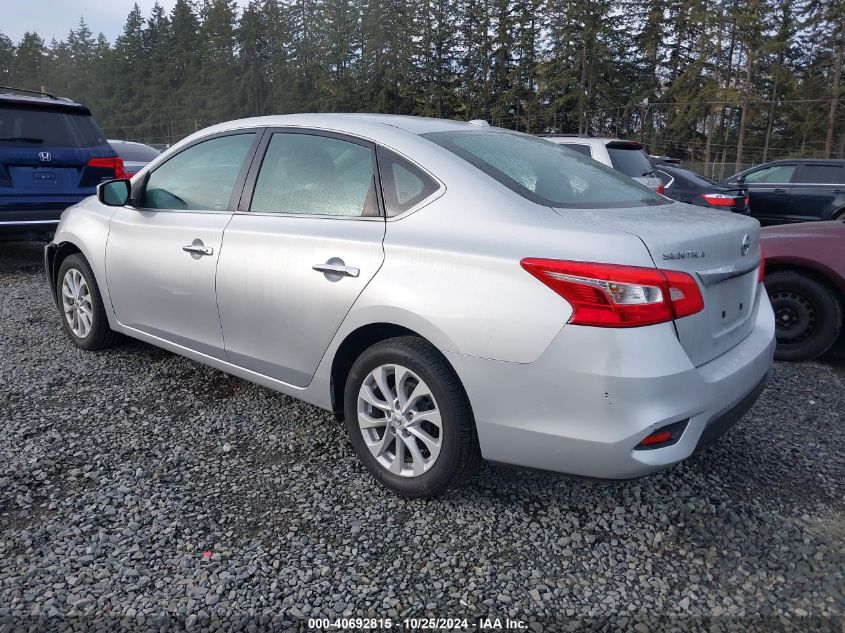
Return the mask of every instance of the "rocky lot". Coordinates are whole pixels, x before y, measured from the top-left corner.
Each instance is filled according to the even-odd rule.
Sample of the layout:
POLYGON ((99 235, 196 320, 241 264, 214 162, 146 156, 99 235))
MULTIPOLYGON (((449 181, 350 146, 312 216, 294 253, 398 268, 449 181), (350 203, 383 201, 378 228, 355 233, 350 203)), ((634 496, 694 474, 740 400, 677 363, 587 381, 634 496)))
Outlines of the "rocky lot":
POLYGON ((584 481, 546 473, 486 467, 467 485, 437 500, 404 500, 376 486, 357 461, 340 426, 323 411, 144 344, 131 341, 105 353, 78 352, 63 335, 42 272, 40 244, 0 243, 0 632, 20 625, 59 629, 82 625, 151 629, 164 626, 225 630, 302 628, 310 617, 386 617, 432 616, 517 618, 534 630, 635 629, 708 627, 845 631, 845 365, 840 361, 776 365, 769 387, 744 421, 707 452, 657 475, 631 482, 584 481))

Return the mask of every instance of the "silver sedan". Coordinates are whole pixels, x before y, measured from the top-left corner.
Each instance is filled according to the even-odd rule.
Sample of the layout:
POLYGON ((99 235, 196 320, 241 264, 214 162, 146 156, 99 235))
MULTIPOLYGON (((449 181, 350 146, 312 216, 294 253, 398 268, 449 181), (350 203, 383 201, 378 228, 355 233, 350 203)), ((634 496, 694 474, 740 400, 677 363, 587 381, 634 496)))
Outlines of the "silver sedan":
POLYGON ((763 286, 758 223, 753 219, 676 203, 594 161, 545 140, 473 122, 362 114, 318 114, 265 117, 229 122, 196 133, 162 154, 131 179, 103 183, 95 196, 66 211, 45 256, 47 273, 66 334, 82 350, 104 349, 125 334, 335 412, 361 462, 382 484, 403 495, 426 496, 442 491, 468 474, 480 459, 601 478, 633 478, 685 459, 717 438, 750 406, 764 386, 774 351, 774 317, 763 286))

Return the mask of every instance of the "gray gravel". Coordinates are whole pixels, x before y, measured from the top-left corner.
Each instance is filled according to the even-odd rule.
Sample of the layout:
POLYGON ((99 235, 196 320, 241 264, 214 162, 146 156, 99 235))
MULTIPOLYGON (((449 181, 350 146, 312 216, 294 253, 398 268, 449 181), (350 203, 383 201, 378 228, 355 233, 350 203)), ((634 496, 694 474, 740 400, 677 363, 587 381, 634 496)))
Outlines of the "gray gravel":
POLYGON ((614 483, 577 480, 547 473, 485 467, 472 482, 438 500, 403 500, 375 485, 357 461, 337 423, 323 411, 136 341, 96 355, 76 350, 62 334, 41 270, 41 244, 0 244, 0 631, 22 623, 49 628, 94 623, 140 629, 180 625, 194 630, 281 629, 298 626, 309 617, 508 616, 530 624, 530 630, 571 630, 590 624, 599 629, 654 631, 655 618, 665 618, 661 626, 784 629, 845 631, 845 366, 839 361, 776 366, 770 386, 745 420, 713 448, 688 462, 642 480, 614 483))

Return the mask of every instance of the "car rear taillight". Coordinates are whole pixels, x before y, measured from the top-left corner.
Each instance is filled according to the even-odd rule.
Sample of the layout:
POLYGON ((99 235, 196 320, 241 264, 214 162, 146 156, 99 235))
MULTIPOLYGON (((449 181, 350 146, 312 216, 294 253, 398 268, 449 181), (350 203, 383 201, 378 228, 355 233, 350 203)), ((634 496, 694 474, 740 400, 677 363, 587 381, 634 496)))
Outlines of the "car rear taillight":
POLYGON ((760 261, 758 271, 758 283, 762 283, 764 279, 765 273, 765 259, 764 248, 762 244, 760 244, 760 261))
POLYGON ((714 193, 701 194, 701 196, 705 201, 714 206, 732 206, 734 203, 734 197, 728 194, 714 193))
POLYGON ((746 195, 744 198, 744 206, 747 208, 749 206, 750 202, 750 200, 749 196, 746 195))
POLYGON ((664 186, 661 183, 659 186, 658 184, 657 190, 656 190, 658 194, 664 194, 665 190, 664 186))
POLYGON ((114 179, 126 178, 123 160, 119 157, 108 157, 106 158, 93 158, 88 161, 87 166, 97 168, 110 169, 114 171, 114 179))
POLYGON ((568 323, 601 327, 634 327, 660 323, 697 313, 703 309, 704 303, 698 284, 692 276, 684 272, 613 264, 533 258, 526 258, 520 262, 522 267, 570 303, 574 311, 568 323))

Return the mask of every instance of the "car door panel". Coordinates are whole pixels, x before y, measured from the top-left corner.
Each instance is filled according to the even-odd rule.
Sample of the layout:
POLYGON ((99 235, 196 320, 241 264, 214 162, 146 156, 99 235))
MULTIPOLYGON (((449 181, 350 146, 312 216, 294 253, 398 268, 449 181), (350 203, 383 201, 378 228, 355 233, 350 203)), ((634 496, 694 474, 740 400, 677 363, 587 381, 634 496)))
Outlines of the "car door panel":
POLYGON ((254 131, 212 135, 189 145, 160 165, 133 189, 133 206, 118 207, 112 217, 106 247, 105 269, 114 314, 121 325, 222 360, 226 359, 216 297, 216 270, 223 239, 223 232, 237 206, 249 166, 258 146, 259 134, 254 131))
POLYGON ((232 363, 296 386, 307 386, 331 340, 354 302, 382 264, 385 222, 380 219, 342 219, 236 214, 225 231, 224 245, 218 268, 217 293, 228 358, 232 363), (334 276, 313 268, 334 260, 339 264, 359 269, 358 276, 334 276))
POLYGON ((216 269, 224 228, 231 218, 229 213, 178 213, 141 210, 121 207, 112 218, 106 253, 106 272, 115 314, 121 324, 217 358, 224 359, 222 335, 214 290, 216 269), (191 245, 200 246, 211 251, 206 255, 182 250, 191 245))
POLYGON ((227 356, 231 363, 299 387, 308 386, 324 353, 354 302, 382 264, 385 227, 377 178, 374 147, 368 142, 325 132, 283 129, 267 131, 252 169, 238 210, 225 232, 217 276, 217 296, 227 356))
POLYGON ((801 167, 791 193, 791 205, 797 212, 800 220, 820 220, 829 219, 836 208, 837 198, 842 199, 841 191, 845 189, 845 167, 840 165, 805 163, 801 167))
MULTIPOLYGON (((796 169, 796 164, 785 164, 764 167, 746 174, 745 186, 748 192, 751 215, 759 220, 769 223, 777 223, 793 221, 794 210, 791 205, 790 193, 793 186, 792 182, 796 169)), ((727 186, 737 186, 734 181, 727 186)))

